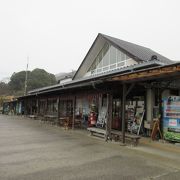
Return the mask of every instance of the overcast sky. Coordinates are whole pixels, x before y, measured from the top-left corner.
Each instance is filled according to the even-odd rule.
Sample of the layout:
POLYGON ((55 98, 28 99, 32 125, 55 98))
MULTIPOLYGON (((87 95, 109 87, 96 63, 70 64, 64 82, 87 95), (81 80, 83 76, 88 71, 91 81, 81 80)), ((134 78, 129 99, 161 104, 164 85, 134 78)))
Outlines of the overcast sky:
POLYGON ((26 69, 27 56, 29 56, 29 69, 42 68, 54 74, 61 72, 71 71, 73 69, 77 69, 90 47, 99 32, 148 47, 173 60, 180 60, 180 0, 63 0, 0 0, 0 78, 11 76, 13 72, 17 72, 26 69))

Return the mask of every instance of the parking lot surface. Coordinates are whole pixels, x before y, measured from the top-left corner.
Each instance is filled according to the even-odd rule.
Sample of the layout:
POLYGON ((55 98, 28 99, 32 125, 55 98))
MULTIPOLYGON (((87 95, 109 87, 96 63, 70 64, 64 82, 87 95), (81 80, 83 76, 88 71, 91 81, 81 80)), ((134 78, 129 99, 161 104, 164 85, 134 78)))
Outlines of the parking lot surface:
POLYGON ((116 180, 121 179, 130 180, 151 179, 164 180, 168 179, 175 180, 180 180, 180 151, 177 150, 172 152, 167 151, 163 153, 163 149, 158 150, 154 150, 150 147, 139 144, 139 147, 121 146, 117 143, 107 143, 103 140, 91 137, 84 131, 68 130, 64 130, 58 127, 48 125, 39 123, 39 121, 15 116, 8 116, 0 115, 0 180, 76 180, 116 180))

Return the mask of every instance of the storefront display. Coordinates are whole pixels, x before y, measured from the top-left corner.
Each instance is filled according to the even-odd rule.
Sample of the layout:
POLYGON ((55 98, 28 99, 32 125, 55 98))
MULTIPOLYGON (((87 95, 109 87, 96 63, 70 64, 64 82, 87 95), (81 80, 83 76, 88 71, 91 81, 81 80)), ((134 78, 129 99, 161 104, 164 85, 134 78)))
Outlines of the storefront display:
POLYGON ((127 131, 135 134, 139 134, 140 132, 141 127, 144 116, 144 101, 129 101, 129 104, 126 105, 126 111, 127 127, 127 131))
POLYGON ((163 128, 164 138, 167 140, 176 142, 180 142, 180 96, 172 96, 165 99, 163 101, 163 128))
POLYGON ((103 107, 105 106, 101 107, 101 109, 99 109, 99 112, 96 126, 100 128, 104 128, 107 122, 107 107, 103 107))

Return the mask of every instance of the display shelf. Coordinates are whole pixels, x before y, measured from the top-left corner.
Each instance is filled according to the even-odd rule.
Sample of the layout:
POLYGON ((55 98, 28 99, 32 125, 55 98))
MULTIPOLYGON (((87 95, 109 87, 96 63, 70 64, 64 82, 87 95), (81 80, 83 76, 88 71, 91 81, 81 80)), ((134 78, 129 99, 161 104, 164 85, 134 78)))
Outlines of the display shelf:
POLYGON ((135 109, 133 108, 128 108, 126 111, 127 125, 127 131, 131 132, 132 126, 134 119, 135 113, 135 109))
POLYGON ((173 141, 180 142, 180 97, 175 97, 171 96, 173 97, 168 97, 168 98, 163 100, 164 109, 163 109, 164 111, 163 116, 164 114, 163 121, 163 130, 165 139, 168 140, 173 141))

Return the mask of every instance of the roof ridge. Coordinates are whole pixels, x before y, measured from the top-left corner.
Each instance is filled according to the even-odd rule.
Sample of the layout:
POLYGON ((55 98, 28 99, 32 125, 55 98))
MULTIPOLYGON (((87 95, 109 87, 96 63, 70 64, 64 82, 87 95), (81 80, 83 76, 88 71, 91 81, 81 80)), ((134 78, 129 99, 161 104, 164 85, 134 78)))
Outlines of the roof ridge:
POLYGON ((121 41, 134 45, 145 48, 152 50, 152 49, 149 48, 138 44, 127 41, 126 41, 122 39, 121 39, 111 36, 104 34, 100 33, 98 33, 104 37, 105 37, 109 38, 107 37, 111 38, 121 41))

